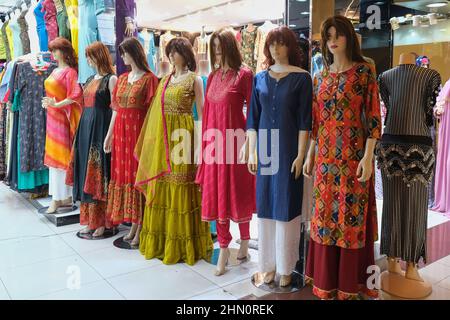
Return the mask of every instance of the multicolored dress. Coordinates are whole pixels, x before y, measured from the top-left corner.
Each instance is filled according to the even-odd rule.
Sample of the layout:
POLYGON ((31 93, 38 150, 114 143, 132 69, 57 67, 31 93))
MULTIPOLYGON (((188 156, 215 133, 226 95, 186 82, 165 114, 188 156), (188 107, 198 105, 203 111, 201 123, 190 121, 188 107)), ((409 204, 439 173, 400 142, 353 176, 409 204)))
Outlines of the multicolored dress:
POLYGON ((163 260, 163 264, 174 264, 182 261, 192 266, 198 259, 208 259, 212 253, 213 246, 208 223, 201 220, 201 194, 198 187, 195 183, 195 178, 197 169, 194 163, 194 149, 193 145, 194 127, 192 112, 193 101, 195 97, 194 86, 196 77, 195 73, 190 73, 186 78, 175 84, 171 82, 171 75, 164 77, 159 86, 150 111, 145 120, 144 126, 135 149, 136 155, 139 160, 139 167, 136 179, 136 187, 146 196, 146 202, 143 226, 140 237, 140 252, 148 259, 157 258, 163 260))
POLYGON ((88 225, 91 231, 104 226, 110 229, 109 221, 105 219, 106 215, 107 199, 108 187, 110 178, 111 164, 111 156, 103 151, 103 144, 109 128, 112 114, 111 103, 111 94, 109 88, 109 81, 112 75, 107 75, 100 79, 90 78, 84 88, 84 106, 82 115, 75 139, 70 165, 70 170, 68 170, 67 183, 73 186, 73 197, 74 201, 81 201, 80 212, 80 225, 88 225))
POLYGON ((311 240, 309 246, 306 275, 310 283, 314 283, 313 293, 323 299, 329 299, 337 295, 337 299, 349 299, 358 298, 360 291, 373 296, 377 293, 367 288, 367 267, 375 264, 374 259, 374 243, 377 239, 377 214, 373 175, 369 181, 362 183, 357 180, 357 168, 365 152, 366 139, 379 139, 381 134, 381 117, 377 81, 369 63, 359 63, 343 73, 334 73, 324 70, 320 76, 315 78, 315 98, 313 106, 313 126, 312 137, 317 143, 315 180, 314 189, 314 215, 311 222, 311 240))
POLYGON ((58 37, 58 28, 57 17, 56 19, 57 12, 55 4, 52 0, 44 0, 42 3, 42 10, 40 10, 46 14, 44 15, 46 30, 47 30, 48 38, 49 43, 58 37))
POLYGON ((49 194, 53 196, 53 200, 64 200, 73 195, 65 183, 66 179, 66 171, 68 168, 72 146, 80 118, 82 109, 82 90, 80 86, 77 82, 78 75, 76 70, 69 67, 62 69, 55 69, 45 81, 44 84, 46 92, 46 96, 55 98, 57 102, 67 99, 73 100, 75 103, 59 108, 48 107, 47 111, 46 138, 44 163, 50 170, 49 194))
POLYGON ((136 173, 138 166, 138 162, 133 155, 134 149, 137 141, 149 107, 158 85, 158 80, 154 74, 150 72, 145 74, 138 80, 133 83, 128 82, 128 72, 121 75, 118 80, 113 93, 112 109, 118 113, 114 124, 111 165, 111 179, 109 184, 107 214, 107 218, 114 225, 119 225, 124 222, 138 224, 142 224, 142 217, 144 210, 143 198, 139 191, 134 187, 136 179, 136 173))

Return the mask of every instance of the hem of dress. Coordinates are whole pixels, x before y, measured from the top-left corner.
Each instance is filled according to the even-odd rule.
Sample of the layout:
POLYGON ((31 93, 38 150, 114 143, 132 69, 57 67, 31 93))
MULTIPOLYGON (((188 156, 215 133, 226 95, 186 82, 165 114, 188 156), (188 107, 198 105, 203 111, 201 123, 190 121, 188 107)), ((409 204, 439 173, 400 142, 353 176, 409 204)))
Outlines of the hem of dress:
POLYGON ((336 288, 329 290, 322 289, 314 285, 314 279, 306 275, 305 276, 305 280, 306 284, 311 286, 313 290, 313 294, 319 298, 323 300, 359 300, 362 298, 361 293, 372 299, 378 299, 379 295, 377 290, 367 288, 363 285, 359 283, 359 289, 357 293, 351 293, 345 292, 336 288))

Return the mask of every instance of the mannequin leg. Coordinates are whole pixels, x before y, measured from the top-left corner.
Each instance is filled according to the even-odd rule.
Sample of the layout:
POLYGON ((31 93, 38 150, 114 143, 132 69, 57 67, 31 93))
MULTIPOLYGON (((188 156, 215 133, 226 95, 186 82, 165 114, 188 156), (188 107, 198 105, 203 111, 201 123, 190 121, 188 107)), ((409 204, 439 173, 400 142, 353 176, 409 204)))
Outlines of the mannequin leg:
POLYGON ((66 177, 66 171, 64 170, 49 167, 49 193, 52 197, 52 202, 49 207, 46 213, 55 213, 59 207, 68 204, 72 204, 72 187, 65 185, 66 177))
POLYGON ((264 219, 260 218, 258 221, 258 246, 259 256, 258 261, 259 271, 259 275, 253 275, 257 278, 263 278, 265 283, 271 283, 275 279, 276 269, 276 260, 275 256, 276 250, 275 236, 276 228, 276 221, 271 219, 264 219))
POLYGON ((230 252, 228 248, 229 244, 232 240, 232 236, 229 230, 230 226, 230 222, 229 220, 225 223, 221 223, 218 221, 216 221, 216 225, 218 240, 220 247, 220 252, 216 270, 214 275, 218 276, 223 275, 226 271, 225 267, 228 262, 229 256, 230 256, 230 252))
POLYGON ((420 275, 417 268, 416 264, 412 262, 408 262, 407 269, 405 275, 406 278, 408 279, 424 282, 423 278, 420 275))
POLYGON ((138 224, 134 224, 136 225, 136 230, 135 234, 131 243, 131 245, 135 247, 139 246, 140 236, 141 231, 142 229, 142 225, 138 224))
POLYGON ((240 234, 241 242, 239 252, 237 258, 238 260, 242 261, 247 259, 248 255, 248 246, 250 238, 250 222, 246 222, 244 223, 239 223, 240 234))
POLYGON ((391 273, 402 274, 403 272, 400 265, 400 260, 397 258, 388 257, 388 271, 391 273))
POLYGON ((288 222, 276 221, 276 247, 277 271, 280 275, 280 287, 288 286, 292 281, 292 272, 299 257, 298 252, 300 237, 301 218, 300 216, 288 222))
POLYGON ((135 238, 133 237, 135 237, 138 226, 137 224, 133 223, 132 222, 132 226, 127 236, 124 237, 125 242, 126 241, 129 241, 133 239, 135 238))

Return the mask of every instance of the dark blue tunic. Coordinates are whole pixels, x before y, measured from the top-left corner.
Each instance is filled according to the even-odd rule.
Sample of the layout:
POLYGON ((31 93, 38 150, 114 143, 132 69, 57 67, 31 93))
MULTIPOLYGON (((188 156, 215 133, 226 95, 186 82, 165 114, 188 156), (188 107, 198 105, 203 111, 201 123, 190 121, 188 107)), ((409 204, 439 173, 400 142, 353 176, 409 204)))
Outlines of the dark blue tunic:
POLYGON ((268 71, 262 71, 255 76, 251 102, 247 122, 247 130, 257 130, 258 138, 258 164, 256 194, 258 217, 288 222, 301 214, 303 190, 303 175, 295 181, 295 173, 291 173, 292 164, 298 153, 298 137, 299 131, 310 131, 312 126, 312 81, 309 73, 301 73, 293 72, 278 81, 270 76, 268 71))

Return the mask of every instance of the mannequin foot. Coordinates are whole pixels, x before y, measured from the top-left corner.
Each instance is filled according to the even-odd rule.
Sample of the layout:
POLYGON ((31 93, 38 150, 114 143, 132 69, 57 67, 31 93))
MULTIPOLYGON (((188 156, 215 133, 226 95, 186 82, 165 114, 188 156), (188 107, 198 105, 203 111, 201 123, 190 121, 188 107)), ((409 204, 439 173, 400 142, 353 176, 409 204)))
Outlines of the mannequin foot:
POLYGON ((90 229, 88 226, 83 229, 79 231, 81 232, 78 232, 83 235, 88 234, 92 231, 90 229))
POLYGON ((46 212, 48 214, 50 214, 55 213, 60 206, 60 201, 51 201, 50 205, 46 212))
POLYGON ((275 280, 276 272, 274 271, 270 272, 268 272, 264 274, 264 281, 266 284, 270 284, 271 283, 275 280))
POLYGON ((423 277, 422 279, 415 264, 413 263, 409 263, 407 267, 406 273, 405 276, 407 279, 414 280, 422 282, 424 282, 423 277))
POLYGON ((280 284, 280 287, 285 287, 290 285, 292 281, 292 276, 290 275, 281 275, 279 286, 280 284))
POLYGON ((392 258, 388 258, 388 270, 390 273, 403 274, 403 272, 401 268, 400 262, 398 259, 392 258))
POLYGON ((133 239, 130 244, 131 244, 132 247, 139 247, 140 239, 140 234, 138 233, 136 233, 133 239))
POLYGON ((62 201, 61 202, 61 206, 71 206, 73 204, 72 199, 72 197, 70 197, 62 201))
POLYGON ((242 261, 243 261, 247 260, 248 256, 248 248, 249 240, 242 240, 241 242, 239 251, 237 256, 237 260, 242 261))
POLYGON ((137 229, 137 225, 136 224, 132 224, 132 226, 128 234, 128 235, 123 238, 126 241, 130 241, 134 239, 136 234, 137 229))
POLYGON ((230 252, 228 248, 221 248, 217 265, 217 270, 216 268, 215 274, 216 276, 220 276, 224 274, 226 271, 226 266, 228 262, 228 260, 230 256, 230 252))
POLYGON ((97 228, 93 234, 93 237, 102 237, 105 231, 105 227, 100 227, 98 228, 97 228))

